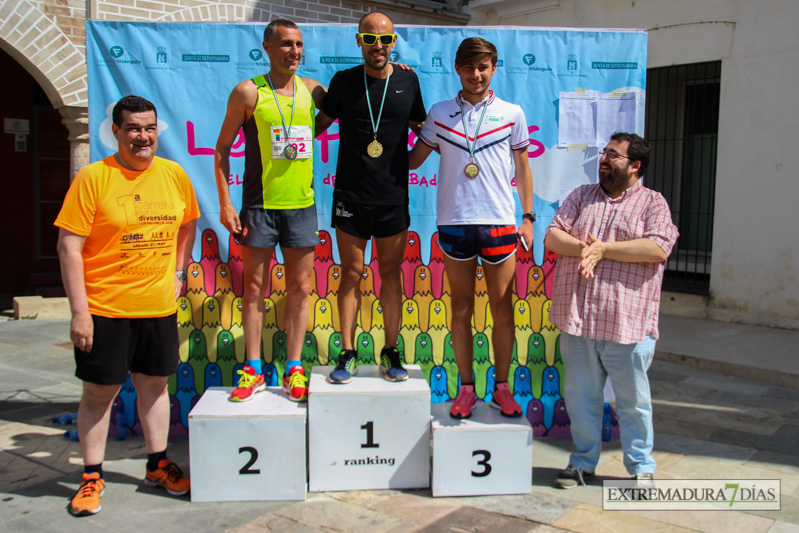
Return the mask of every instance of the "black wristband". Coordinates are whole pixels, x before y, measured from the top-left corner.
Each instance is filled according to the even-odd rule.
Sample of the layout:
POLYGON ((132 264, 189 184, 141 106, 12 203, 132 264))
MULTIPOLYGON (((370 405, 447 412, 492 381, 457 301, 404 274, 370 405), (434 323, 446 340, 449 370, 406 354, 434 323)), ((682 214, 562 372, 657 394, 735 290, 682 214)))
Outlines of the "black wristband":
POLYGON ((528 213, 524 213, 523 215, 523 219, 527 219, 531 221, 531 222, 535 222, 537 218, 535 212, 532 212, 528 213))

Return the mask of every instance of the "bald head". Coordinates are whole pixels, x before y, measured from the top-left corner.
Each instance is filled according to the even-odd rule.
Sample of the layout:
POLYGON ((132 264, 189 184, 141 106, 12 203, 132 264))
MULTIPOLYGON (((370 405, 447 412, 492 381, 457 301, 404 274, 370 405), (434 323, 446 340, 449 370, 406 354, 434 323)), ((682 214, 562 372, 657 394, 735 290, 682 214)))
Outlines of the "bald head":
POLYGON ((382 34, 387 34, 394 33, 394 26, 389 16, 381 12, 372 12, 365 15, 359 20, 359 32, 382 34))

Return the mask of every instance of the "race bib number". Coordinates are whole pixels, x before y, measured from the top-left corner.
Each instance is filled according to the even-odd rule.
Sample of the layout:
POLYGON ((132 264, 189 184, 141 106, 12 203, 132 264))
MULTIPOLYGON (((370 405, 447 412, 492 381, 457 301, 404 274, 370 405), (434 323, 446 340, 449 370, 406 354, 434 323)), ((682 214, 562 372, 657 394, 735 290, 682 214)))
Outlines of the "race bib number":
POLYGON ((272 154, 272 159, 286 159, 285 152, 286 145, 291 144, 296 149, 297 153, 296 159, 304 159, 313 157, 313 144, 312 131, 310 126, 291 126, 291 136, 287 138, 282 127, 278 126, 271 128, 272 154))

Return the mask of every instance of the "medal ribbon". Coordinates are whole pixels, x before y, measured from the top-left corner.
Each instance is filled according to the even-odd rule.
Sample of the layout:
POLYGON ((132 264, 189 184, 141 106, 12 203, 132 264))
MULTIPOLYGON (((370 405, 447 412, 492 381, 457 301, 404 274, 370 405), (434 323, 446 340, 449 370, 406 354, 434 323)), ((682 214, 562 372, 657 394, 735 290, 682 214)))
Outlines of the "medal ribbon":
POLYGON ((465 114, 463 110, 463 99, 461 99, 460 105, 460 109, 462 118, 462 122, 466 139, 467 150, 469 151, 470 155, 470 162, 474 160, 474 155, 478 133, 488 106, 488 101, 486 101, 479 120, 477 126, 474 136, 474 141, 470 146, 469 140, 469 136, 465 118, 465 114))
POLYGON ((291 121, 287 128, 281 108, 277 98, 277 94, 274 89, 268 72, 266 76, 271 90, 272 90, 274 99, 281 118, 282 126, 286 139, 288 145, 290 141, 290 132, 293 121, 295 107, 296 87, 297 80, 295 74, 294 79, 292 103, 291 121))
POLYGON ((391 73, 391 69, 389 69, 388 75, 386 79, 379 112, 378 116, 377 123, 375 123, 371 104, 369 97, 366 72, 364 67, 364 81, 367 101, 371 124, 372 124, 375 141, 376 139, 376 135, 381 118, 385 100, 388 85, 391 73))

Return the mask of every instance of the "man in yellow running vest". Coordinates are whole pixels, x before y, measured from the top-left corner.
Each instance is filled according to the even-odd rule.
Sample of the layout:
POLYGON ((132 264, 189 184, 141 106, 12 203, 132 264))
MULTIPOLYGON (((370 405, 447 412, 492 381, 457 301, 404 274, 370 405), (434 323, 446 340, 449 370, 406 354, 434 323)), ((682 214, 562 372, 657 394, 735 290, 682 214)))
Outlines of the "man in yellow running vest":
POLYGON ((314 257, 314 248, 318 240, 312 169, 315 112, 325 94, 324 87, 314 80, 294 75, 302 60, 303 44, 301 30, 291 21, 279 19, 269 23, 264 32, 263 47, 270 59, 270 72, 237 84, 230 95, 215 152, 215 171, 220 203, 220 222, 241 242, 243 266, 243 323, 247 364, 239 373, 241 377, 237 388, 231 393, 230 400, 236 402, 248 401, 266 386, 261 367, 261 334, 264 323, 264 296, 274 249, 279 244, 283 255, 286 281, 285 323, 287 339, 287 363, 282 387, 293 402, 307 399, 307 382, 300 360, 308 314, 308 300, 314 257), (230 172, 230 151, 240 129, 244 129, 246 146, 242 206, 241 212, 237 213, 231 202, 228 184, 230 172))

